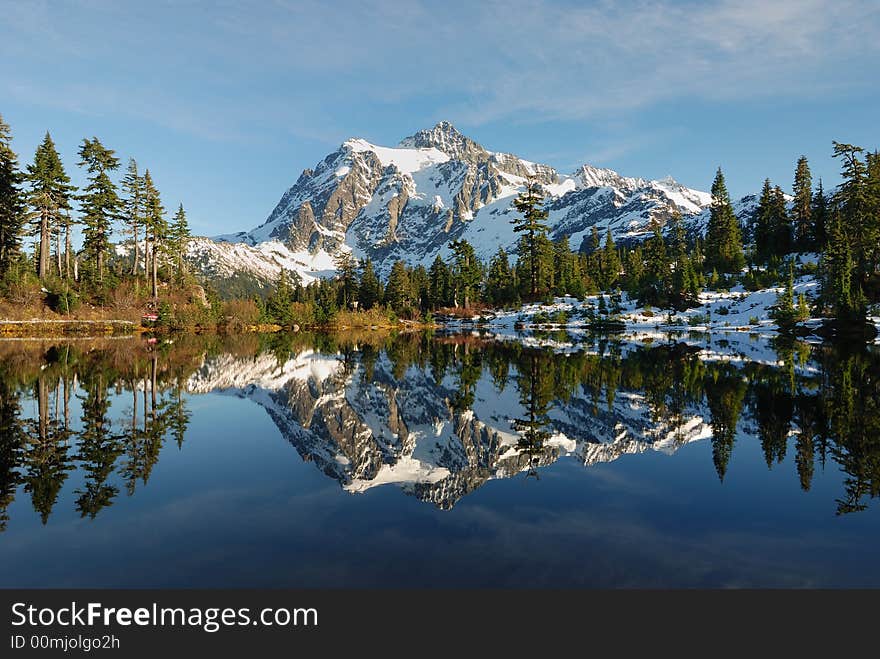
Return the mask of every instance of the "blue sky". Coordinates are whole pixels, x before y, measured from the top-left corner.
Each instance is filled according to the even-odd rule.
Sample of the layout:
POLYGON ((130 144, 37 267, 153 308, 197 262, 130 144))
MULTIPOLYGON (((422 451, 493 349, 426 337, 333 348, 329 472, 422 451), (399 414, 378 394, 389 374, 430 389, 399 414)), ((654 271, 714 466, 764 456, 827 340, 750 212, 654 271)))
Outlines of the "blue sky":
POLYGON ((489 149, 510 152, 569 171, 584 163, 611 167, 623 174, 655 178, 669 174, 691 187, 708 190, 716 167, 722 166, 734 196, 756 191, 767 176, 789 190, 797 156, 807 154, 815 177, 836 185, 839 167, 831 157, 832 139, 880 149, 880 4, 876 0, 663 2, 486 1, 482 2, 328 2, 315 1, 152 2, 0 0, 0 112, 13 129, 14 147, 25 164, 48 128, 55 139, 70 174, 81 181, 74 152, 84 136, 97 136, 123 158, 133 157, 151 170, 168 209, 183 201, 196 234, 211 235, 258 226, 296 177, 352 135, 387 145, 445 118, 489 149))

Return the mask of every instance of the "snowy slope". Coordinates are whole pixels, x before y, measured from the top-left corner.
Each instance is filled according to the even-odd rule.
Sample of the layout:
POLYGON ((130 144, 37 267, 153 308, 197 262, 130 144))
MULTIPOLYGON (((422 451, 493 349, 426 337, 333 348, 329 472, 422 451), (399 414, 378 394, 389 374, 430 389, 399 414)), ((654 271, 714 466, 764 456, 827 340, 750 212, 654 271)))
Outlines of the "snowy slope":
POLYGON ((281 198, 267 220, 250 231, 198 240, 189 257, 204 274, 246 272, 265 281, 274 280, 282 267, 299 271, 306 280, 332 272, 334 255, 350 249, 358 258, 372 257, 380 273, 387 274, 395 260, 428 265, 438 254, 446 256, 449 242, 462 237, 472 243, 480 257, 487 260, 500 246, 515 252, 516 237, 511 226, 513 198, 522 190, 527 176, 535 177, 546 191, 552 238, 567 236, 573 249, 578 249, 595 227, 601 234, 610 229, 616 240, 638 240, 650 235, 655 224, 664 225, 674 211, 682 214, 692 230, 704 229, 710 194, 689 188, 668 177, 658 181, 620 175, 612 170, 584 165, 571 174, 561 174, 549 166, 524 160, 514 155, 486 150, 445 121, 402 140, 395 148, 376 145, 360 138, 349 139, 312 169, 307 169, 281 198))

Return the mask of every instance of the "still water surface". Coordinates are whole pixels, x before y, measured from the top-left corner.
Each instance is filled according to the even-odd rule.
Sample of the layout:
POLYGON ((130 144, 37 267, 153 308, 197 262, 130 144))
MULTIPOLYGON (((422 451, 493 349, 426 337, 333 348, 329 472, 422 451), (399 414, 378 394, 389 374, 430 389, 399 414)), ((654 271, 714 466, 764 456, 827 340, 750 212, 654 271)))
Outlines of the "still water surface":
POLYGON ((706 337, 663 337, 647 343, 559 335, 498 341, 486 336, 372 335, 184 337, 155 345, 142 340, 8 341, 0 343, 0 587, 224 587, 450 587, 729 587, 880 586, 880 504, 880 356, 874 350, 706 337))

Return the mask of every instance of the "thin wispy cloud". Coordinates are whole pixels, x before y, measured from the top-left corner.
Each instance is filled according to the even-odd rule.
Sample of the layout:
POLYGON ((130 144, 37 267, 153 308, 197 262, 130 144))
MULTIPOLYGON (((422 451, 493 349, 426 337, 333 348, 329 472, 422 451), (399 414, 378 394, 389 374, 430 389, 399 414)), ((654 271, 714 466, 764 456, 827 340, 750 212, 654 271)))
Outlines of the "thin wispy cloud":
MULTIPOLYGON (((106 87, 133 103, 113 103, 113 111, 143 115, 148 104, 136 93, 140 85, 173 86, 171 110, 177 117, 205 117, 219 125, 206 128, 200 121, 172 121, 178 128, 229 140, 260 129, 253 112, 273 117, 291 115, 311 131, 348 105, 410 102, 427 97, 443 99, 436 111, 472 126, 499 120, 534 121, 588 119, 640 110, 659 102, 758 98, 776 94, 814 96, 834 88, 872 85, 880 45, 880 11, 872 0, 829 1, 616 2, 580 3, 515 1, 447 4, 442 11, 428 2, 323 3, 319 2, 235 3, 175 5, 175 23, 171 30, 162 18, 173 6, 143 7, 129 3, 34 4, 11 3, 13 18, 3 31, 4 51, 18 58, 49 34, 52 47, 87 65, 110 57, 111 75, 92 80, 82 90, 73 89, 55 102, 85 112, 106 110, 106 87)), ((8 68, 0 83, 21 93, 28 66, 8 68)), ((51 96, 33 91, 34 103, 52 103, 51 96)), ((60 68, 68 72, 76 61, 60 68)))

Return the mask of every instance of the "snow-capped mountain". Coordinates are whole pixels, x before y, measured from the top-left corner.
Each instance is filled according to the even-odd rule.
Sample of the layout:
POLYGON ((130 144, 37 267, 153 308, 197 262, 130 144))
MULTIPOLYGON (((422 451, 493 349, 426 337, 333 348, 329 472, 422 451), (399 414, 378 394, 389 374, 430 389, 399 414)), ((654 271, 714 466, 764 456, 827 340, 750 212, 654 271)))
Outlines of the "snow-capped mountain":
POLYGON ((282 364, 270 353, 244 358, 222 355, 210 357, 186 384, 191 393, 215 392, 247 398, 263 407, 300 456, 340 483, 346 491, 359 494, 377 486, 394 484, 408 494, 447 510, 463 497, 492 479, 509 478, 550 464, 567 455, 587 466, 650 450, 672 453, 684 444, 711 436, 707 410, 692 407, 678 419, 655 419, 643 393, 624 390, 611 400, 580 393, 569 400, 555 402, 548 419, 547 438, 537 450, 523 451, 522 436, 513 421, 524 414, 519 392, 511 384, 500 391, 487 372, 476 382, 472 403, 465 407, 456 405, 457 378, 448 375, 438 382, 430 369, 411 366, 401 373, 386 351, 370 362, 306 350, 282 364))
POLYGON ((669 177, 657 181, 623 176, 611 170, 584 165, 570 175, 507 153, 492 152, 459 132, 449 122, 441 122, 432 128, 418 132, 393 147, 378 146, 359 138, 349 139, 312 169, 306 169, 282 197, 265 222, 250 231, 193 241, 189 258, 208 275, 223 277, 235 272, 247 272, 264 281, 276 275, 281 267, 298 270, 306 281, 333 270, 333 256, 344 250, 374 260, 380 272, 387 273, 395 260, 428 265, 438 254, 446 256, 450 241, 464 237, 484 260, 489 258, 500 246, 515 252, 516 236, 512 229, 512 199, 521 191, 528 176, 536 177, 547 195, 552 239, 567 236, 573 249, 578 249, 596 226, 602 235, 609 228, 616 240, 638 240, 650 234, 657 222, 662 226, 675 211, 680 212, 694 229, 702 227, 711 194, 688 188, 669 177))

